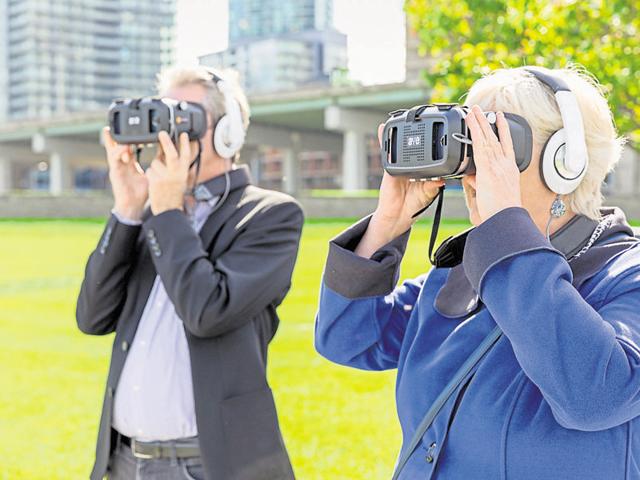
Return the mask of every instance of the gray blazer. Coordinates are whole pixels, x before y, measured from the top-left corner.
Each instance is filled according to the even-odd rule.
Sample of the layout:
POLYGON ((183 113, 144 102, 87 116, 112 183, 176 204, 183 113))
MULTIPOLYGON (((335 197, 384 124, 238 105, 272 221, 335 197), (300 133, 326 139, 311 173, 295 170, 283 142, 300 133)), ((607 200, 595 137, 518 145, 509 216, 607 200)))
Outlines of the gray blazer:
MULTIPOLYGON (((88 334, 103 335, 116 332, 100 423, 92 480, 101 479, 106 473, 116 437, 111 427, 113 397, 128 352, 157 272, 184 325, 191 359, 196 419, 205 473, 208 480, 254 480, 290 479, 294 476, 279 428, 273 397, 266 379, 267 348, 276 331, 279 322, 276 310, 289 289, 303 222, 303 214, 298 204, 290 196, 252 186, 246 167, 231 172, 231 190, 224 204, 207 219, 199 234, 194 232, 186 216, 175 209, 156 216, 146 215, 142 226, 127 226, 110 217, 95 252, 90 255, 78 300, 76 315, 79 329, 88 334)), ((221 195, 225 188, 224 175, 205 183, 213 195, 221 195)))

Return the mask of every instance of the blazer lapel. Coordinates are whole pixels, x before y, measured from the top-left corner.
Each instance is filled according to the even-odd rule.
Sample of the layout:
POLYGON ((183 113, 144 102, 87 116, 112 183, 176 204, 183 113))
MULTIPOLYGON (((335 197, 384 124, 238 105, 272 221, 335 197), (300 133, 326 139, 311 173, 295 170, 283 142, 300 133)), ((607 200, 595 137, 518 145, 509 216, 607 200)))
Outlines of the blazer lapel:
POLYGON ((199 234, 202 241, 203 247, 208 252, 211 244, 236 210, 239 199, 239 190, 244 189, 247 185, 251 184, 251 179, 248 167, 243 165, 236 169, 229 172, 228 176, 224 175, 220 175, 198 185, 198 189, 200 194, 204 191, 206 196, 217 197, 224 203, 209 216, 200 230, 199 234), (224 194, 228 189, 228 194, 224 194))

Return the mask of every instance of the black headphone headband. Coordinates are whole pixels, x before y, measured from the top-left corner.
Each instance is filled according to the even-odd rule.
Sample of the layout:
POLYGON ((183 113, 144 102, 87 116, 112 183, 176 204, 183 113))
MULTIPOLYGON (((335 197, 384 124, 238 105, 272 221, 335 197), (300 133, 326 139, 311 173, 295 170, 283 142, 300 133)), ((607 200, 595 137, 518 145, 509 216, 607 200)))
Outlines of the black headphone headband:
POLYGON ((211 80, 216 84, 224 80, 221 77, 214 72, 210 70, 207 70, 211 77, 211 80))
POLYGON ((549 70, 541 67, 529 67, 524 70, 535 76, 538 80, 551 88, 554 94, 560 91, 567 91, 571 92, 571 90, 565 81, 562 79, 553 75, 549 70))

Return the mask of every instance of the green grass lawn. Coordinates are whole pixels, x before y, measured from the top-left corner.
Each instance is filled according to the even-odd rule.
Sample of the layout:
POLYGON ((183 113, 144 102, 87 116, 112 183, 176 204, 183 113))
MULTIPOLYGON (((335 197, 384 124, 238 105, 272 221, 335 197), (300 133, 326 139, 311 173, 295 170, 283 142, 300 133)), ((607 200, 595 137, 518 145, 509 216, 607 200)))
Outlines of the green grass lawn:
MULTIPOLYGON (((0 479, 87 479, 93 459, 95 441, 112 337, 89 337, 77 330, 74 317, 75 302, 87 257, 96 244, 103 225, 103 221, 0 221, 0 479)), ((399 448, 399 431, 394 402, 394 372, 375 373, 357 371, 334 365, 318 356, 313 348, 313 327, 320 279, 329 239, 348 225, 344 220, 307 222, 291 291, 280 311, 282 324, 270 350, 269 377, 275 394, 285 439, 298 479, 376 479, 389 477, 399 448)), ((416 275, 427 270, 428 225, 422 224, 415 229, 403 267, 402 278, 416 275)), ((466 228, 466 223, 452 223, 442 226, 441 237, 466 228)))

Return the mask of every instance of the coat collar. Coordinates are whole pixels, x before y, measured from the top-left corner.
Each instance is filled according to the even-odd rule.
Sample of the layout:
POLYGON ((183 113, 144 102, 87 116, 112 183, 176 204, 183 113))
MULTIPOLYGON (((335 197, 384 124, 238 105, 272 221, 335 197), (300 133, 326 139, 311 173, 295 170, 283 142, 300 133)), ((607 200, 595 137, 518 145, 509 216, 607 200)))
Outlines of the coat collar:
MULTIPOLYGON (((608 260, 638 243, 637 239, 633 238, 633 231, 627 222, 624 214, 618 207, 603 207, 601 211, 602 221, 607 221, 607 227, 594 245, 582 255, 569 264, 573 273, 573 285, 577 288, 599 271, 608 260)), ((475 292, 465 274, 462 263, 451 269, 444 284, 439 291, 434 302, 434 308, 443 316, 449 318, 457 318, 465 316, 475 311, 480 303, 479 295, 475 292)), ((588 242, 599 222, 582 215, 576 215, 568 222, 550 237, 551 244, 568 259, 577 254, 588 242)))
MULTIPOLYGON (((227 187, 227 181, 224 174, 221 174, 197 185, 195 189, 196 200, 208 200, 215 197, 220 196, 224 193, 227 187)), ((251 176, 248 166, 244 165, 240 165, 235 169, 228 171, 230 184, 229 191, 232 191, 246 186, 251 184, 251 176)))

